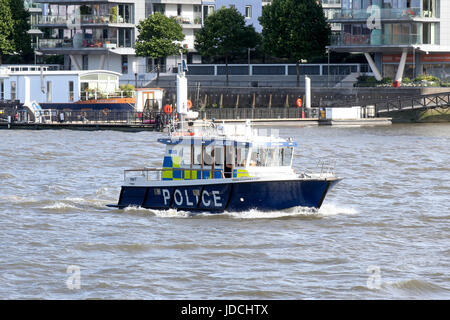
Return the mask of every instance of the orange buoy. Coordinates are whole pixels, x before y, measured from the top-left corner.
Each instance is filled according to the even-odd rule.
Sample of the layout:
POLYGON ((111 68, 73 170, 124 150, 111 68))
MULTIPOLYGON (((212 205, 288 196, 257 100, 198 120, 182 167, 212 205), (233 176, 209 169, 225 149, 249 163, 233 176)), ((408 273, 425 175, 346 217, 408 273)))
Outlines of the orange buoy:
POLYGON ((299 109, 302 105, 302 99, 300 98, 299 97, 296 101, 297 106, 299 109))
POLYGON ((187 100, 187 105, 188 109, 191 109, 192 108, 192 104, 191 100, 187 100))
POLYGON ((166 104, 163 109, 164 113, 169 114, 171 114, 173 110, 171 105, 167 104, 166 104))

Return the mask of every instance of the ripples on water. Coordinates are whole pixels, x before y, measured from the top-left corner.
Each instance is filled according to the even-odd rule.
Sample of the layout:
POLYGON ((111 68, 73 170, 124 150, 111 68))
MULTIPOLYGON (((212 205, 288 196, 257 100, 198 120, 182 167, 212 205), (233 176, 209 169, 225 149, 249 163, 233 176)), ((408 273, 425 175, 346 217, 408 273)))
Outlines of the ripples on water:
POLYGON ((160 165, 163 148, 154 142, 159 135, 151 132, 130 133, 102 131, 0 131, 0 177, 2 181, 0 196, 0 299, 45 298, 50 299, 284 299, 450 299, 449 255, 450 125, 398 125, 368 128, 310 127, 280 127, 281 136, 293 136, 299 143, 294 165, 298 169, 314 169, 317 158, 334 158, 337 162, 337 173, 344 178, 328 195, 322 209, 295 208, 283 211, 211 214, 129 208, 122 210, 108 209, 105 204, 117 202, 124 168, 160 165), (68 265, 80 267, 80 289, 69 290, 66 286, 68 265))

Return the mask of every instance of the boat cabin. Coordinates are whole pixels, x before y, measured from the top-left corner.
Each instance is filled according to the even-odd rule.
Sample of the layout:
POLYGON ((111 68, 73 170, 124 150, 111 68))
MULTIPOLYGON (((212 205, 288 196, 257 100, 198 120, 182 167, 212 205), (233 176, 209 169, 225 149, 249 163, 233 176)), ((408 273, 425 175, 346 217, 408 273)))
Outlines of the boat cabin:
POLYGON ((183 136, 163 139, 158 139, 158 142, 165 144, 166 148, 162 169, 162 180, 221 179, 225 178, 260 177, 268 174, 272 175, 282 173, 292 173, 293 148, 297 145, 292 141, 286 141, 282 139, 260 139, 256 141, 250 141, 243 139, 214 138, 208 137, 183 136))

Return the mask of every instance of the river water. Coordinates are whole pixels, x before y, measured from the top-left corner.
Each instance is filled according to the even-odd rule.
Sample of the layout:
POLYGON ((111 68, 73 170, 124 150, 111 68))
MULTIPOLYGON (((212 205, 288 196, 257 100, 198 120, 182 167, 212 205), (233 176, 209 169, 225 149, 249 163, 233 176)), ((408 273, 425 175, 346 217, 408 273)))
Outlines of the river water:
POLYGON ((161 166, 163 147, 154 141, 163 134, 150 132, 86 131, 52 130, 39 131, 0 130, 0 299, 347 299, 450 299, 450 124, 413 124, 376 127, 279 127, 281 137, 292 137, 299 142, 294 161, 295 168, 314 170, 318 158, 335 158, 337 174, 344 178, 328 195, 320 211, 298 208, 277 212, 226 213, 217 215, 170 211, 158 211, 135 208, 117 211, 104 205, 117 202, 124 169, 146 166, 161 166))

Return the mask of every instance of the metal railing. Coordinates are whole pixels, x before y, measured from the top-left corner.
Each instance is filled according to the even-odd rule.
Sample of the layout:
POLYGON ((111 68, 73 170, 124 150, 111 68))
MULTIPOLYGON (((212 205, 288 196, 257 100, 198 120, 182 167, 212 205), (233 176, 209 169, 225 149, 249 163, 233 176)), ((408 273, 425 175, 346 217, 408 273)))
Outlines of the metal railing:
POLYGON ((351 20, 364 19, 362 20, 369 18, 373 13, 379 14, 380 19, 404 20, 421 17, 434 17, 434 12, 430 11, 423 11, 419 8, 381 8, 375 9, 373 8, 372 10, 362 9, 355 10, 351 9, 342 9, 338 11, 335 11, 331 19, 334 23, 334 21, 353 19, 351 20))
POLYGON ((392 34, 388 36, 381 33, 381 30, 374 30, 371 34, 356 35, 352 35, 347 33, 335 34, 331 36, 331 46, 365 46, 396 45, 407 45, 422 44, 422 38, 420 34, 404 34, 392 35, 392 34), (374 34, 374 31, 380 32, 378 34, 374 34))
POLYGON ((117 39, 113 38, 110 39, 106 38, 86 38, 75 39, 39 39, 39 49, 66 48, 74 49, 81 48, 96 48, 111 49, 119 47, 132 47, 132 43, 128 41, 122 44, 117 39))
POLYGON ((134 22, 130 19, 125 19, 118 15, 108 15, 73 15, 67 16, 49 15, 37 16, 37 25, 67 25, 88 24, 108 24, 112 23, 117 24, 131 24, 134 22))
POLYGON ((445 92, 447 93, 442 93, 425 95, 408 98, 403 98, 388 100, 389 101, 378 102, 374 104, 377 116, 378 114, 395 111, 422 109, 446 108, 450 107, 450 92, 445 92))
POLYGON ((158 111, 146 112, 122 111, 114 111, 106 108, 102 110, 92 110, 88 111, 82 110, 78 110, 64 111, 52 109, 47 109, 46 119, 45 123, 57 123, 80 124, 109 124, 138 125, 145 125, 154 126, 155 128, 159 127, 166 126, 168 122, 168 116, 158 111))
POLYGON ((81 92, 80 93, 80 99, 81 101, 94 100, 100 99, 129 98, 134 98, 135 96, 135 91, 120 91, 110 92, 90 91, 83 91, 81 92))
MULTIPOLYGON (((211 171, 219 172, 222 179, 226 177, 226 173, 224 169, 220 169, 204 168, 140 168, 136 169, 128 169, 124 170, 124 179, 125 181, 130 173, 138 173, 138 176, 129 177, 130 182, 134 182, 139 177, 144 177, 147 181, 156 180, 162 180, 163 174, 165 172, 174 172, 172 171, 190 172, 189 177, 193 177, 192 173, 194 172, 200 171, 200 175, 197 179, 188 178, 184 178, 184 180, 201 180, 208 176, 211 179, 216 179, 214 173, 211 178, 211 171)), ((230 175, 228 178, 232 178, 232 172, 227 173, 230 175)))

